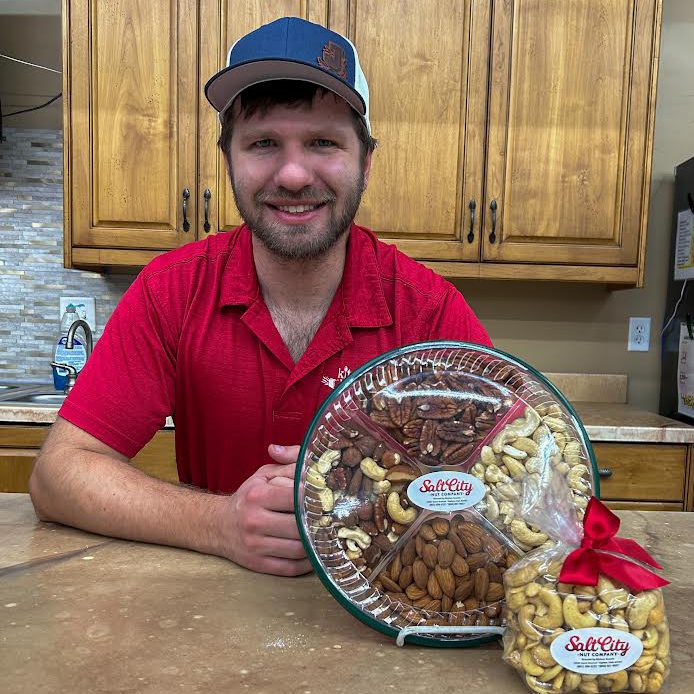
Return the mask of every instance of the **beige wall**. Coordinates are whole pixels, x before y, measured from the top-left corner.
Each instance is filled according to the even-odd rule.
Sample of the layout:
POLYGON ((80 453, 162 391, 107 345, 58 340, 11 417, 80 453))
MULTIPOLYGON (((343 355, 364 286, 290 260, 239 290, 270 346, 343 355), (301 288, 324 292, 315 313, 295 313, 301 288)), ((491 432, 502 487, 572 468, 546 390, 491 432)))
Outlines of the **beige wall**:
MULTIPOLYGON (((12 15, 0 14, 0 53, 62 71, 62 57, 61 19, 59 15, 12 15)), ((62 91, 62 75, 8 61, 0 58, 0 96, 3 114, 44 103, 62 91)), ((62 98, 44 109, 8 118, 2 122, 5 127, 62 129, 62 98)))
POLYGON ((487 328, 496 346, 520 357, 544 371, 626 373, 629 378, 628 402, 652 410, 658 409, 660 378, 660 331, 663 319, 671 231, 675 165, 694 155, 694 2, 690 0, 664 0, 655 130, 645 285, 642 289, 610 291, 598 286, 574 284, 515 282, 462 282, 457 283, 487 328), (646 353, 626 351, 629 316, 650 316, 652 320, 650 351, 646 353))
MULTIPOLYGON (((655 131, 655 139, 645 288, 637 290, 609 291, 600 286, 521 282, 460 282, 459 286, 488 329, 497 346, 522 358, 544 371, 627 373, 629 377, 629 403, 657 410, 660 372, 660 329, 663 317, 671 225, 674 165, 694 155, 694 72, 694 3, 690 0, 664 0, 663 25, 655 131), (627 352, 626 345, 629 316, 652 316, 651 348, 648 353, 627 352)), ((2 16, 0 20, 0 45, 4 52, 60 69, 60 17, 2 16)), ((0 59, 0 92, 4 112, 23 106, 40 103, 61 89, 60 76, 29 68, 10 65, 0 59)), ((46 109, 7 120, 6 126, 29 127, 61 127, 62 101, 46 109)))

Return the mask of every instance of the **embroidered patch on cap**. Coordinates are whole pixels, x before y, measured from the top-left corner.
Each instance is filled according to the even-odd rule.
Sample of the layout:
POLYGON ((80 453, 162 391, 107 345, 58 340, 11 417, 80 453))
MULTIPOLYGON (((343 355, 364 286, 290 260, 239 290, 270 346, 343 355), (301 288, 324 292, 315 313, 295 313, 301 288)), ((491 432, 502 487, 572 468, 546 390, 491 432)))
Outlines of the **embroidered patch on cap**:
POLYGON ((339 45, 330 41, 323 47, 322 56, 317 58, 318 64, 325 69, 335 73, 343 79, 346 79, 347 74, 346 67, 346 59, 344 49, 339 45))

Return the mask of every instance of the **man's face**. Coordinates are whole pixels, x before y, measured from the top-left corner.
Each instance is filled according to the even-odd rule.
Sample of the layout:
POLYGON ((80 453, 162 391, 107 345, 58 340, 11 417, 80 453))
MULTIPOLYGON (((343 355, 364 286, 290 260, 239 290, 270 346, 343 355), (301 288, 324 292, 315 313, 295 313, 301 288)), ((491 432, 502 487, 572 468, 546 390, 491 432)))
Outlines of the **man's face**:
POLYGON ((286 259, 305 259, 321 257, 349 228, 359 206, 368 178, 372 156, 368 154, 362 167, 360 144, 349 105, 343 100, 331 94, 317 95, 310 106, 274 106, 264 114, 257 112, 247 119, 236 111, 230 147, 231 181, 237 206, 244 220, 254 234, 273 254, 286 259))

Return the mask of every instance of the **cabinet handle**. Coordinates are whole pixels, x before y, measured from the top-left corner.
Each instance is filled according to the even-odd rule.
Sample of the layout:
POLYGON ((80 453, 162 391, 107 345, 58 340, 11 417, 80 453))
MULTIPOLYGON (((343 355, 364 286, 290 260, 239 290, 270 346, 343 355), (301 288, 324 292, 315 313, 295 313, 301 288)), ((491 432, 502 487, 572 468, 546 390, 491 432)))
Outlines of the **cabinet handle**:
POLYGON ((495 199, 493 199, 490 204, 490 208, 492 213, 492 226, 489 238, 490 243, 495 244, 496 239, 497 203, 495 199))
POLYGON ((599 467, 598 472, 600 478, 608 478, 612 476, 613 472, 611 468, 600 468, 599 467))
POLYGON ((204 231, 209 233, 211 226, 209 220, 209 201, 211 197, 211 193, 208 187, 204 192, 204 231))
POLYGON ((188 188, 184 188, 182 195, 183 201, 182 205, 183 219, 183 228, 184 232, 188 232, 190 228, 190 224, 187 218, 187 203, 190 196, 190 192, 188 188))
POLYGON ((470 219, 470 223, 469 232, 467 238, 468 242, 471 243, 474 241, 474 226, 475 216, 476 202, 473 198, 469 202, 470 219))

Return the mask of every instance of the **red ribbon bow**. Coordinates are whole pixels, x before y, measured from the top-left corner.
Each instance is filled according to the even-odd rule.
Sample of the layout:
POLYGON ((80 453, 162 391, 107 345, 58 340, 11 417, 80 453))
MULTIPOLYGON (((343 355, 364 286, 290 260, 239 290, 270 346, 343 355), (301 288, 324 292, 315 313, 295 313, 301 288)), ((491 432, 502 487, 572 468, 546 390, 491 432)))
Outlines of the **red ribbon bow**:
POLYGON ((620 526, 620 519, 595 497, 591 497, 588 503, 583 521, 584 536, 580 548, 571 552, 565 560, 558 580, 562 583, 596 586, 598 581, 599 574, 603 574, 624 584, 636 592, 662 587, 670 583, 641 565, 634 563, 631 558, 662 570, 662 568, 635 540, 615 538, 620 526), (606 552, 618 553, 625 556, 618 557, 606 552))

